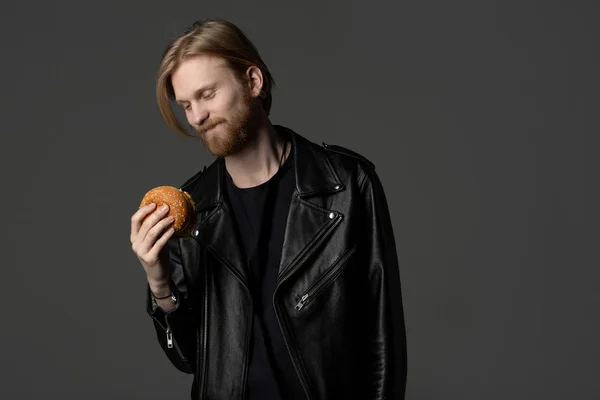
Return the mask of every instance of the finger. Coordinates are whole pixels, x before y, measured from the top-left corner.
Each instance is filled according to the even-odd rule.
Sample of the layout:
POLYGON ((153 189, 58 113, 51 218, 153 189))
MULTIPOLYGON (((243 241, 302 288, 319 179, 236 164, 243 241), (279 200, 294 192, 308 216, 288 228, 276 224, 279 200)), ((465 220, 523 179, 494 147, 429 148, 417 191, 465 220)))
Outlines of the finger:
MULTIPOLYGON (((167 216, 155 224, 147 233, 144 238, 141 242, 139 250, 140 254, 144 254, 150 251, 155 244, 160 235, 173 223, 173 217, 167 216)), ((151 216, 150 218, 155 216, 151 216)))
POLYGON ((170 228, 166 230, 162 236, 157 240, 152 248, 149 253, 150 254, 148 255, 152 257, 152 259, 157 259, 161 251, 170 238, 174 235, 174 229, 175 228, 171 227, 170 228))
POLYGON ((162 219, 168 214, 168 207, 165 203, 164 205, 157 209, 149 215, 143 220, 138 232, 137 239, 139 241, 146 241, 145 237, 152 228, 162 219), (166 206, 166 210, 162 208, 166 206))
POLYGON ((131 218, 131 234, 130 239, 133 244, 139 232, 140 227, 145 217, 157 206, 153 203, 149 203, 143 207, 139 208, 137 212, 135 212, 131 218))

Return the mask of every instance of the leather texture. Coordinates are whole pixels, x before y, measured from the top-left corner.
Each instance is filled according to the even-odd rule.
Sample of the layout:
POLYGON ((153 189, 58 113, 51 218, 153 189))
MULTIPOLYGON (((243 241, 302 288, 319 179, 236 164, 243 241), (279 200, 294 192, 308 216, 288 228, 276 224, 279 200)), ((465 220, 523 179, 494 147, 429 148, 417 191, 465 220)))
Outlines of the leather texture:
MULTIPOLYGON (((386 197, 373 163, 357 153, 339 146, 314 143, 288 128, 277 126, 291 137, 296 188, 291 201, 284 238, 284 243, 273 302, 279 324, 296 371, 304 389, 304 398, 313 400, 338 399, 404 399, 406 380, 406 341, 397 251, 386 197)), ((192 399, 244 399, 245 392, 253 308, 241 240, 234 222, 233 211, 225 196, 225 162, 217 157, 212 164, 189 179, 181 188, 191 194, 196 204, 195 227, 190 238, 172 238, 167 244, 174 288, 179 300, 175 309, 166 313, 152 304, 148 287, 146 308, 153 321, 159 343, 173 365, 181 371, 194 376, 191 392, 192 399)))

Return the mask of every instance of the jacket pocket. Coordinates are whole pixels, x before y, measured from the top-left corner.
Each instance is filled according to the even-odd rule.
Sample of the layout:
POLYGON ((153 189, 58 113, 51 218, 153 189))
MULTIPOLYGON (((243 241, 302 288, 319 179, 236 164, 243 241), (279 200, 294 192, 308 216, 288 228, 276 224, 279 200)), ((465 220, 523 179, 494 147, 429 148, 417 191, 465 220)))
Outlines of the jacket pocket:
POLYGON ((327 272, 326 272, 315 281, 310 286, 302 295, 298 296, 298 302, 295 307, 298 312, 323 290, 333 282, 343 271, 348 264, 349 259, 355 251, 357 247, 352 247, 343 253, 334 263, 327 272))

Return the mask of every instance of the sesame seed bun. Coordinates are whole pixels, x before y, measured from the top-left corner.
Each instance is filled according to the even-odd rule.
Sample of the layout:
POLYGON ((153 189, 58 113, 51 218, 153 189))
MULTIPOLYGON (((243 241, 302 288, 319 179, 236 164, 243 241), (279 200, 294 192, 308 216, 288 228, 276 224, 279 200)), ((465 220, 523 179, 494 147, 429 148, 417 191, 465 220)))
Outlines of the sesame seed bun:
POLYGON ((145 194, 140 204, 140 208, 150 203, 156 203, 156 211, 164 204, 169 205, 169 210, 168 214, 174 218, 172 226, 175 230, 174 234, 178 236, 188 236, 193 225, 192 221, 195 214, 195 205, 190 195, 186 192, 171 186, 160 186, 152 189, 145 194))

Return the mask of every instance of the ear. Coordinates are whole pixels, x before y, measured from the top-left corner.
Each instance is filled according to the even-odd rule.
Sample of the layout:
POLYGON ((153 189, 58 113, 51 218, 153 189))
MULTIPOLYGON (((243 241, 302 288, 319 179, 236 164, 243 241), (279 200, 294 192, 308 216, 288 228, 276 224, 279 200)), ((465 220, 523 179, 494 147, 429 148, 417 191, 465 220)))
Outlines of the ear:
POLYGON ((259 96, 263 88, 263 75, 261 71, 258 67, 254 66, 250 66, 246 71, 246 78, 249 90, 251 94, 255 98, 259 96))

